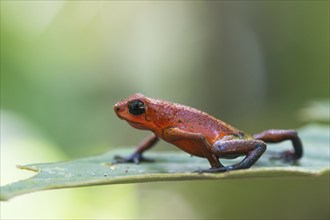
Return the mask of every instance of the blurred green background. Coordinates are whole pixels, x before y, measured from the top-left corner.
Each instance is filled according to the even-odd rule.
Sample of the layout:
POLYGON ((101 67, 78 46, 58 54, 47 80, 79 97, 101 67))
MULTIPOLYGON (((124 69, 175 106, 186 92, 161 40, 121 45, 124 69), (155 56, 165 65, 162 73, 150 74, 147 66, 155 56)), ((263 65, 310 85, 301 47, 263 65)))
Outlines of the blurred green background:
MULTIPOLYGON (((134 145, 149 132, 136 131, 114 115, 112 107, 115 102, 135 92, 192 106, 203 110, 245 131, 252 133, 271 128, 297 128, 305 123, 298 111, 312 100, 329 99, 329 1, 161 1, 157 2, 149 1, 1 1, 1 185, 24 177, 15 168, 16 164, 57 161, 102 153, 118 146, 134 145)), ((292 179, 211 181, 134 184, 119 186, 108 186, 43 192, 20 197, 6 204, 1 203, 3 219, 31 218, 35 219, 56 218, 248 218, 329 218, 329 179, 292 179)), ((174 150, 174 147, 161 142, 158 149, 174 150)))

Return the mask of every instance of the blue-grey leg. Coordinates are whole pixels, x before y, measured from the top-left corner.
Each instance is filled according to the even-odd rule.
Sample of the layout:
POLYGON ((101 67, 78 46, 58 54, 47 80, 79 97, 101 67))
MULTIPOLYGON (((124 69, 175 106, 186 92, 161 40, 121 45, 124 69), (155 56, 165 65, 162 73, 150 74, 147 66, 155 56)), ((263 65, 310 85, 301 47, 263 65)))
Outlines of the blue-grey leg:
POLYGON ((285 161, 291 161, 293 162, 299 159, 303 156, 303 146, 301 141, 296 131, 294 130, 277 130, 271 129, 273 130, 267 130, 253 136, 255 138, 253 139, 261 140, 267 143, 278 143, 287 140, 291 140, 293 147, 294 151, 285 151, 281 152, 275 156, 273 157, 276 158, 281 159, 285 161))
POLYGON ((264 153, 266 149, 266 145, 263 141, 259 140, 229 140, 225 141, 220 141, 216 142, 213 146, 213 153, 220 158, 231 158, 243 155, 247 155, 240 163, 228 166, 216 168, 211 168, 207 170, 203 170, 200 172, 206 172, 210 173, 230 171, 231 170, 246 169, 251 167, 260 157, 264 153))

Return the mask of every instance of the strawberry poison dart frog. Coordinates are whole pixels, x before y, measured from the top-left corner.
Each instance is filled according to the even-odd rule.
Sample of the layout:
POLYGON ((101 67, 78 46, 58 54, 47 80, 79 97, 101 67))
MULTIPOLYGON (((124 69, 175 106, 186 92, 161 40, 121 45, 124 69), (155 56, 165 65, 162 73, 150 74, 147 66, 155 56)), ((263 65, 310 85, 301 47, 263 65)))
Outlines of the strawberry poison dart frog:
POLYGON ((114 160, 118 163, 139 163, 145 161, 153 161, 142 156, 144 152, 154 146, 159 139, 161 139, 176 146, 182 150, 192 155, 205 158, 209 161, 211 168, 198 172, 222 172, 234 170, 250 168, 259 159, 266 149, 266 143, 275 143, 287 140, 291 140, 293 147, 293 151, 284 151, 279 153, 280 158, 286 161, 295 161, 301 158, 303 154, 303 149, 301 141, 298 136, 296 131, 292 130, 267 130, 252 136, 248 135, 228 124, 206 113, 190 107, 162 100, 149 98, 141 94, 135 94, 125 99, 120 101, 114 105, 114 110, 118 117, 126 121, 134 128, 145 130, 149 130, 153 133, 139 144, 135 152, 127 157, 121 157, 117 156, 114 160), (234 165, 224 166, 220 163, 219 158, 233 159, 240 156, 245 156, 242 161, 234 165))

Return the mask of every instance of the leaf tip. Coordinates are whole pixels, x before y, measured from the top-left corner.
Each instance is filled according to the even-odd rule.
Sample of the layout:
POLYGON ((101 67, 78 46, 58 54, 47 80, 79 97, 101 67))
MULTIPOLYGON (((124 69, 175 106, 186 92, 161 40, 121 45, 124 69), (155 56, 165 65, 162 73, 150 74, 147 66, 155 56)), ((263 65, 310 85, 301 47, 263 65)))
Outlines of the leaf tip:
POLYGON ((16 168, 24 170, 27 170, 35 172, 39 172, 41 170, 36 167, 25 165, 16 165, 16 168))

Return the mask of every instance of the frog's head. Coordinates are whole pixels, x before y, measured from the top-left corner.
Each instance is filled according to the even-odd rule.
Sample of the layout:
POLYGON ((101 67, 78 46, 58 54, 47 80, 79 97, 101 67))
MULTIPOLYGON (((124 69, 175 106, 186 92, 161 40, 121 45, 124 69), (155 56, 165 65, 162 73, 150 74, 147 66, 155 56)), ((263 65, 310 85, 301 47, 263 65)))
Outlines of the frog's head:
POLYGON ((148 105, 150 101, 148 98, 141 94, 137 93, 128 97, 127 99, 122 100, 118 102, 114 105, 114 110, 117 116, 122 119, 129 123, 132 127, 139 129, 143 129, 150 130, 153 126, 153 122, 149 120, 148 113, 148 105))

